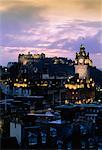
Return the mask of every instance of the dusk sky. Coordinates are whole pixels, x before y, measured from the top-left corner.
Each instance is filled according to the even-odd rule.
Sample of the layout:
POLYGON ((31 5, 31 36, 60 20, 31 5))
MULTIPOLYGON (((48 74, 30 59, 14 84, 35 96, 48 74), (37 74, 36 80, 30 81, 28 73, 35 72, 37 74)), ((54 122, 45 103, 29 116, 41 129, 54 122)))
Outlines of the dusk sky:
POLYGON ((86 51, 90 53, 90 57, 93 61, 94 65, 98 67, 98 68, 102 68, 102 21, 102 0, 0 0, 0 65, 7 65, 7 61, 17 61, 18 53, 28 53, 29 50, 32 53, 45 53, 47 57, 58 56, 63 56, 68 58, 74 60, 76 51, 79 51, 80 44, 84 43, 85 47, 86 47, 86 51))

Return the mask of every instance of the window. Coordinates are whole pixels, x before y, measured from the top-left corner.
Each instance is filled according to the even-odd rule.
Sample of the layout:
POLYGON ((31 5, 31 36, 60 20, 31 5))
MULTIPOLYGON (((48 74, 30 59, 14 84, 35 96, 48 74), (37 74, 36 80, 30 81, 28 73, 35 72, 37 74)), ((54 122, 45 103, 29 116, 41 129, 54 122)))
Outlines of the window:
POLYGON ((30 131, 28 137, 29 145, 36 145, 37 143, 37 133, 32 133, 30 131))
POLYGON ((58 148, 58 150, 61 150, 62 149, 63 141, 62 140, 58 140, 57 142, 58 148))
POLYGON ((41 133, 42 143, 45 144, 46 142, 46 133, 42 132, 41 133))
POLYGON ((84 149, 85 149, 85 142, 83 141, 81 141, 81 148, 84 149))
POLYGON ((57 132, 55 128, 51 127, 50 128, 50 136, 55 137, 57 134, 57 132))

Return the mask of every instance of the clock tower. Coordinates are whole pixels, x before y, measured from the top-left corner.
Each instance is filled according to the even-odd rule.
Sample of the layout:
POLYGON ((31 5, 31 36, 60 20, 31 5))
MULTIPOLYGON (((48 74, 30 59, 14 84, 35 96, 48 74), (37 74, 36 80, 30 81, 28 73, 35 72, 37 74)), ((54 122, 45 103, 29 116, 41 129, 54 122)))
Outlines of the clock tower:
POLYGON ((89 57, 89 53, 86 53, 85 48, 82 44, 80 47, 80 49, 79 53, 76 53, 75 64, 75 73, 78 73, 79 74, 79 78, 82 79, 88 79, 89 77, 89 66, 92 66, 92 61, 89 57))

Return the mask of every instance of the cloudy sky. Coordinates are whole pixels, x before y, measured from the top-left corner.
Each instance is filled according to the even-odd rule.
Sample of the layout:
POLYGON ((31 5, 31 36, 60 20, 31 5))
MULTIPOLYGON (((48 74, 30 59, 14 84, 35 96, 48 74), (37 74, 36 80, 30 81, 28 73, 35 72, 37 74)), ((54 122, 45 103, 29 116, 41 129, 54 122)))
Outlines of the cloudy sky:
POLYGON ((70 58, 74 60, 76 51, 79 51, 80 44, 84 43, 86 49, 90 54, 91 59, 93 59, 94 65, 98 67, 98 68, 102 68, 102 27, 101 29, 102 23, 102 7, 101 9, 102 0, 0 0, 0 65, 7 65, 7 61, 17 61, 18 53, 26 53, 29 51, 33 53, 45 53, 48 57, 53 56, 64 56, 70 58))

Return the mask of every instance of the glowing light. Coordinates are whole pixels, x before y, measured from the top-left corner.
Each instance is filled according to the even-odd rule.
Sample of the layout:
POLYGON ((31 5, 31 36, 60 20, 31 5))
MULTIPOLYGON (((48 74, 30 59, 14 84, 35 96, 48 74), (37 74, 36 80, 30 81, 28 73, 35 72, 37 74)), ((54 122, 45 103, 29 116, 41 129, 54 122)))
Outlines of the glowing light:
POLYGON ((87 88, 90 88, 90 86, 91 85, 87 84, 87 88))
POLYGON ((75 103, 77 104, 82 104, 81 100, 80 100, 75 103))
POLYGON ((90 78, 90 81, 92 81, 92 78, 90 78))
POLYGON ((80 88, 79 84, 78 86, 77 84, 77 88, 80 88))
POLYGON ((27 87, 27 84, 23 83, 22 84, 20 83, 14 83, 14 86, 17 87, 27 87))
POLYGON ((18 79, 16 79, 16 82, 18 82, 18 79))
POLYGON ((81 83, 80 88, 84 88, 84 84, 82 84, 81 83))
POLYGON ((80 84, 65 84, 65 88, 74 89, 75 90, 79 88, 84 88, 84 84, 78 85, 80 84))
POLYGON ((68 104, 68 100, 65 100, 65 104, 68 104))
POLYGON ((43 84, 37 84, 37 86, 47 87, 49 85, 45 83, 43 84))
POLYGON ((24 82, 28 81, 26 80, 28 79, 24 79, 24 82))
POLYGON ((100 98, 98 101, 99 102, 101 102, 100 98))
POLYGON ((96 84, 92 83, 92 87, 94 87, 94 85, 96 84))
POLYGON ((68 88, 68 84, 65 84, 65 88, 68 88))
POLYGON ((7 68, 5 68, 5 72, 7 72, 7 68))
POLYGON ((75 64, 77 64, 77 60, 75 60, 75 64))
POLYGON ((89 60, 87 58, 85 61, 85 64, 88 64, 89 62, 89 60))
POLYGON ((45 86, 45 87, 49 85, 47 84, 41 84, 41 86, 45 86))
POLYGON ((76 86, 73 86, 74 91, 76 88, 77 90, 76 86))

